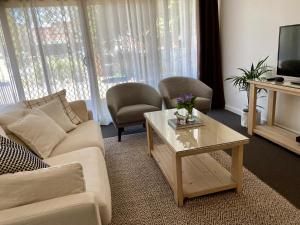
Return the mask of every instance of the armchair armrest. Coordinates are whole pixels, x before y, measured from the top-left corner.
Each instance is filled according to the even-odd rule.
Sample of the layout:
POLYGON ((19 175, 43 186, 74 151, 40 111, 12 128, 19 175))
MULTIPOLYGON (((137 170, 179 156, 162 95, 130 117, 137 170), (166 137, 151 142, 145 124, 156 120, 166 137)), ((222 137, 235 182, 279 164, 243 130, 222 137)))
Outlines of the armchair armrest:
POLYGON ((198 79, 192 87, 191 87, 193 91, 194 94, 199 97, 204 97, 210 99, 212 99, 213 91, 209 86, 199 80, 198 79))
POLYGON ((115 125, 116 123, 116 115, 118 111, 120 108, 119 98, 117 94, 113 90, 109 89, 106 94, 106 98, 108 109, 111 115, 112 119, 114 123, 115 125))
POLYGON ((81 193, 48 200, 26 205, 8 209, 0 211, 0 224, 11 225, 88 225, 101 225, 101 222, 99 212, 98 205, 93 194, 85 192, 86 193, 81 193))
MULTIPOLYGON (((171 101, 172 101, 173 96, 171 95, 170 90, 167 85, 167 84, 163 83, 165 82, 160 82, 159 85, 159 90, 164 104, 167 109, 169 109, 173 108, 172 105, 171 101)), ((176 97, 178 97, 177 95, 176 97)))
POLYGON ((160 94, 153 88, 152 90, 152 88, 148 88, 148 90, 145 90, 143 94, 147 95, 145 97, 145 102, 148 102, 150 105, 155 106, 160 109, 162 108, 162 98, 160 94))

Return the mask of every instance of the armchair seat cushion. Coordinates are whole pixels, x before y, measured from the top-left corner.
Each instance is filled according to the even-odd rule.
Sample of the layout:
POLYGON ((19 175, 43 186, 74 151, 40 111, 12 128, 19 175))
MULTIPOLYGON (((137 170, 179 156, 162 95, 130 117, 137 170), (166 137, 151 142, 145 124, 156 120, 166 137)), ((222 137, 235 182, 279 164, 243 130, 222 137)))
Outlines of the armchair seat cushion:
MULTIPOLYGON (((211 100, 207 98, 201 97, 197 97, 195 101, 195 108, 200 111, 205 113, 209 112, 211 105, 211 100)), ((170 102, 172 107, 175 108, 176 108, 177 100, 177 98, 172 98, 170 102)))
POLYGON ((123 107, 117 112, 116 116, 116 120, 118 124, 126 124, 136 122, 145 121, 143 113, 148 112, 157 111, 161 109, 159 108, 151 105, 145 104, 135 104, 137 105, 125 106, 123 107))

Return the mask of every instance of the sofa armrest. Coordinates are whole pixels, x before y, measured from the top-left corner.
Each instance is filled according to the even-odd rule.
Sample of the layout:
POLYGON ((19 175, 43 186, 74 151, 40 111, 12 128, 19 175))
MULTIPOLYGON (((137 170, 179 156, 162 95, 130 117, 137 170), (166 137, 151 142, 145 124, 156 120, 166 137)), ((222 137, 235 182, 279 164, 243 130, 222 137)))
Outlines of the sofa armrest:
POLYGON ((92 111, 88 110, 88 120, 93 120, 94 118, 93 119, 93 115, 92 111))
POLYGON ((70 163, 70 164, 54 166, 46 168, 39 169, 32 171, 25 171, 12 174, 5 174, 0 176, 0 210, 3 210, 37 202, 70 195, 85 192, 85 182, 82 169, 82 165, 78 163, 70 163))
POLYGON ((88 121, 90 117, 89 113, 90 113, 87 108, 86 103, 84 100, 77 100, 79 101, 74 101, 69 103, 73 111, 77 114, 80 119, 84 122, 88 121))
POLYGON ((88 225, 101 225, 101 223, 98 206, 96 202, 94 194, 85 192, 79 194, 71 195, 44 201, 26 205, 8 209, 0 211, 0 224, 11 225, 88 225))

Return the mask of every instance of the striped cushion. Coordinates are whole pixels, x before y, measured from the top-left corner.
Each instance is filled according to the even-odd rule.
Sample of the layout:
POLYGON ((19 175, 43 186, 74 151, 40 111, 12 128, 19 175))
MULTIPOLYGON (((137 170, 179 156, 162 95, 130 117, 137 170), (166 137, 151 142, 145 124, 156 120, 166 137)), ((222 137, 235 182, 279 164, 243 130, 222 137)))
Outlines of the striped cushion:
POLYGON ((70 105, 66 99, 66 91, 65 89, 63 90, 58 92, 41 98, 32 100, 28 100, 24 101, 24 103, 26 106, 26 107, 31 109, 45 104, 55 99, 59 99, 63 106, 64 110, 72 122, 72 123, 76 124, 76 125, 81 123, 82 121, 76 114, 72 109, 70 105))
POLYGON ((35 155, 28 149, 14 142, 9 139, 2 136, 0 136, 0 175, 8 173, 14 173, 24 171, 28 171, 49 167, 48 165, 35 155))

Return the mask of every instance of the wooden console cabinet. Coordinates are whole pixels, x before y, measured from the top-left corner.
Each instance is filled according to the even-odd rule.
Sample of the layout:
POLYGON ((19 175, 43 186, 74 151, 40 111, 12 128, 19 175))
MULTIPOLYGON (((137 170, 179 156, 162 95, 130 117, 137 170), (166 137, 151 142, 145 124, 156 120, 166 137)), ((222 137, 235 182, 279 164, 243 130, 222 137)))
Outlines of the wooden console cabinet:
POLYGON ((275 116, 275 112, 277 92, 280 92, 292 95, 300 96, 300 90, 299 86, 294 86, 287 83, 281 84, 277 84, 273 82, 249 81, 250 85, 249 111, 248 118, 248 134, 251 135, 255 134, 259 135, 292 151, 300 155, 300 144, 296 141, 296 137, 300 135, 287 130, 275 125, 274 120, 275 116), (268 90, 268 101, 267 124, 265 125, 256 125, 256 113, 257 91, 258 88, 263 88, 268 90))

